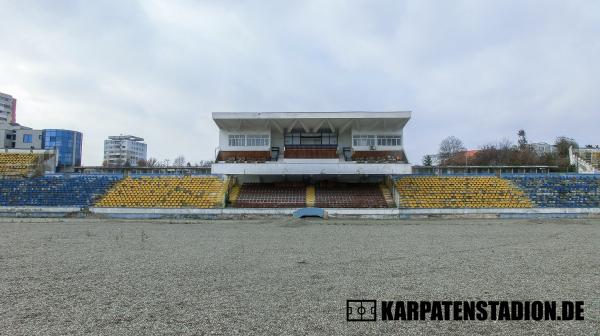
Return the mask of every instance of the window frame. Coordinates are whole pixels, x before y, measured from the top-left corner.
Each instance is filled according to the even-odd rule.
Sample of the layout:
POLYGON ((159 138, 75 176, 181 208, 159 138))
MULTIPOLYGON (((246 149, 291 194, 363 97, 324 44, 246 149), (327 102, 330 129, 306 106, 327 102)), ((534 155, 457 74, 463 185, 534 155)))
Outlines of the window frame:
POLYGON ((246 146, 246 139, 245 135, 241 134, 231 134, 229 135, 228 136, 228 141, 229 147, 242 147, 246 146))
POLYGON ((377 142, 377 138, 375 135, 363 134, 357 134, 352 136, 352 141, 353 147, 369 147, 374 146, 377 142))
POLYGON ((246 147, 266 147, 270 146, 270 136, 266 134, 249 134, 247 135, 246 136, 246 147))
POLYGON ((386 147, 398 147, 402 146, 402 136, 398 134, 399 135, 378 135, 377 138, 377 146, 386 147))

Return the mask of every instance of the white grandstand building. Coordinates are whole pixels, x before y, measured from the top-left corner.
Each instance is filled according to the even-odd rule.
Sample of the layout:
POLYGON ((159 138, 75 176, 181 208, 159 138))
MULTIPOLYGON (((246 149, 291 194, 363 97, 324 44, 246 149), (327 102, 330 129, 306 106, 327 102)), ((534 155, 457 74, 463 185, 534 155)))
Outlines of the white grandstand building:
POLYGON ((403 129, 411 116, 411 112, 214 112, 213 119, 219 129, 219 146, 216 151, 216 160, 212 167, 212 174, 238 175, 273 176, 301 175, 308 176, 357 176, 410 174, 411 170, 404 151, 403 129))

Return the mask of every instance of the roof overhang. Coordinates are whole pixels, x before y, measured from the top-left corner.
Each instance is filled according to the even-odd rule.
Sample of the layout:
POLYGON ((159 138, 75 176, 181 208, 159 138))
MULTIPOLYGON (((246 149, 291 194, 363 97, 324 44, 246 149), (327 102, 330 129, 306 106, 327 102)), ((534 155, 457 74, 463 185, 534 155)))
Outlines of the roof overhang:
POLYGON ((381 163, 377 164, 345 162, 330 163, 318 162, 313 163, 303 162, 297 162, 293 163, 287 162, 267 162, 263 163, 212 163, 211 174, 228 175, 267 175, 271 176, 288 175, 399 175, 411 173, 411 164, 387 163, 381 163))
POLYGON ((321 128, 326 127, 335 131, 344 130, 351 126, 360 129, 402 129, 411 117, 411 111, 376 112, 362 111, 348 111, 346 112, 213 112, 212 116, 214 121, 220 129, 231 131, 259 129, 268 129, 275 128, 279 130, 297 128, 303 129, 307 132, 314 132, 321 128))

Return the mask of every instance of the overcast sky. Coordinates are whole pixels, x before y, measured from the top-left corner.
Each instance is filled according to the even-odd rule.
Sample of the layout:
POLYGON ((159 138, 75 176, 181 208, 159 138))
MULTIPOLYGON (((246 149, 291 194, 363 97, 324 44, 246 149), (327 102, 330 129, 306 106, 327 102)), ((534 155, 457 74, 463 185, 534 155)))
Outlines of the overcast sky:
POLYGON ((146 138, 150 156, 171 159, 182 153, 190 162, 213 158, 218 134, 209 114, 213 111, 268 111, 411 110, 414 115, 405 128, 405 145, 409 160, 418 164, 424 154, 437 152, 440 140, 449 135, 459 136, 470 149, 505 138, 515 141, 518 128, 526 129, 530 142, 551 141, 558 135, 572 136, 581 144, 600 143, 600 1, 482 1, 371 1, 173 1, 102 1, 50 1, 0 0, 0 91, 18 98, 17 122, 35 128, 65 128, 84 132, 84 165, 101 164, 104 139, 109 135, 132 134, 146 138))

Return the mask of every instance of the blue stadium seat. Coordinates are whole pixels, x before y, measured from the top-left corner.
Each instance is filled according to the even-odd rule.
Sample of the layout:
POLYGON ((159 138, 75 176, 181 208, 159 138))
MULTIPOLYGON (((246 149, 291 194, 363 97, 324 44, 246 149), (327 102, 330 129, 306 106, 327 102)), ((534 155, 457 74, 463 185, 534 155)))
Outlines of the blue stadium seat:
POLYGON ((52 175, 50 176, 39 177, 24 179, 0 179, 0 206, 64 206, 85 207, 91 205, 96 198, 102 195, 115 183, 122 178, 119 176, 94 175, 56 176, 52 175))
POLYGON ((569 208, 585 208, 600 207, 600 175, 506 175, 502 177, 510 180, 523 190, 538 207, 569 208))

